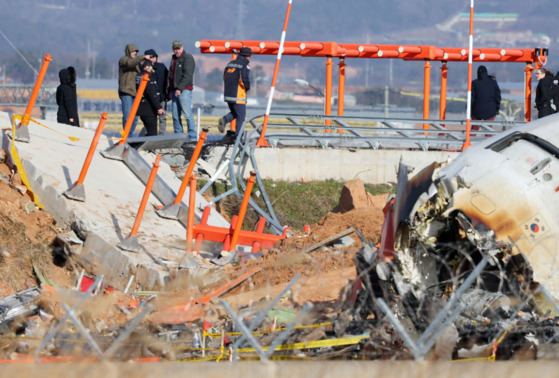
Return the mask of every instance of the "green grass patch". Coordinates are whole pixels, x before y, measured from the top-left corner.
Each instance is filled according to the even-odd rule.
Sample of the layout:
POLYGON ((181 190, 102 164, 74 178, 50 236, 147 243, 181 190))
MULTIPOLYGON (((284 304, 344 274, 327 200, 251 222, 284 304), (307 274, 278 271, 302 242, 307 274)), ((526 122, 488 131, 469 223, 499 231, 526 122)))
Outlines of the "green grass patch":
MULTIPOLYGON (((333 180, 319 181, 297 182, 263 180, 264 188, 274 211, 280 223, 286 225, 295 230, 303 230, 304 226, 314 224, 335 208, 338 203, 341 191, 346 182, 333 180)), ((221 211, 230 217, 238 215, 242 199, 233 194, 219 201, 218 206, 221 211)), ((366 191, 374 195, 388 193, 394 193, 395 189, 392 185, 386 184, 375 185, 365 184, 366 191)), ((249 206, 242 229, 249 230, 254 230, 258 221, 259 214, 249 206)), ((229 184, 215 183, 206 191, 210 196, 216 197, 232 188, 229 184)), ((267 209, 262 195, 258 196, 259 188, 255 184, 252 197, 261 208, 267 209)), ((198 180, 198 189, 202 188, 208 181, 198 180)))

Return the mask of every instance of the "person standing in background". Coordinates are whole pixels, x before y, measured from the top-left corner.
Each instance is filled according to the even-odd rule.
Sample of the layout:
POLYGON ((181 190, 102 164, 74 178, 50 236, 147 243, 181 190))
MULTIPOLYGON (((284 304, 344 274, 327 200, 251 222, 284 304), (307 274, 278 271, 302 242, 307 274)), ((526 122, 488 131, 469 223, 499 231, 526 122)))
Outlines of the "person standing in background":
POLYGON ((538 81, 538 84, 536 90, 535 102, 535 106, 538 111, 538 118, 542 118, 549 115, 554 113, 553 108, 552 110, 551 91, 553 83, 553 72, 545 68, 541 67, 535 70, 535 75, 538 81))
POLYGON ((153 62, 149 59, 145 59, 140 64, 140 71, 136 76, 136 89, 140 86, 143 74, 148 74, 149 78, 149 82, 146 84, 146 88, 138 107, 138 114, 146 129, 146 136, 153 136, 157 135, 157 115, 165 115, 165 111, 161 106, 161 100, 154 68, 153 67, 153 62))
POLYGON ((79 127, 76 80, 76 72, 74 67, 70 66, 59 71, 60 84, 57 88, 56 93, 56 101, 58 106, 57 117, 57 122, 79 127))
POLYGON ((174 133, 183 133, 184 131, 181 119, 181 114, 184 115, 187 121, 188 135, 188 141, 197 141, 198 138, 192 112, 192 103, 193 79, 195 68, 195 62, 193 56, 185 52, 182 44, 179 40, 175 40, 172 44, 173 54, 169 68, 169 79, 168 86, 169 96, 172 101, 172 108, 174 133))
MULTIPOLYGON (((169 72, 167 68, 164 64, 158 62, 158 55, 154 49, 149 49, 144 52, 144 56, 150 56, 150 59, 153 63, 153 69, 154 67, 160 97, 161 106, 166 112, 167 106, 166 96, 167 90, 168 74, 169 72)), ((166 134, 166 114, 160 114, 158 118, 159 118, 159 135, 166 134)))
MULTIPOLYGON (((123 118, 122 123, 124 129, 133 104, 136 93, 135 77, 138 72, 139 74, 139 63, 146 58, 151 58, 144 55, 137 56, 139 49, 135 44, 131 43, 126 45, 125 50, 125 55, 119 59, 119 74, 118 78, 119 84, 118 90, 122 105, 123 118)), ((131 137, 135 130, 137 123, 137 117, 135 117, 128 135, 131 137)))
POLYGON ((225 130, 225 125, 236 118, 236 124, 235 137, 236 137, 246 117, 246 109, 247 93, 250 89, 250 69, 249 62, 253 51, 248 47, 242 47, 239 52, 236 58, 228 63, 225 68, 223 77, 224 83, 224 100, 231 111, 223 117, 218 120, 218 129, 222 134, 225 130))
MULTIPOLYGON (((472 81, 471 102, 471 114, 472 120, 494 120, 500 109, 501 97, 501 92, 495 77, 489 75, 486 67, 482 65, 478 67, 477 74, 477 79, 472 81)), ((477 125, 473 125, 471 130, 479 130, 481 126, 477 125)))

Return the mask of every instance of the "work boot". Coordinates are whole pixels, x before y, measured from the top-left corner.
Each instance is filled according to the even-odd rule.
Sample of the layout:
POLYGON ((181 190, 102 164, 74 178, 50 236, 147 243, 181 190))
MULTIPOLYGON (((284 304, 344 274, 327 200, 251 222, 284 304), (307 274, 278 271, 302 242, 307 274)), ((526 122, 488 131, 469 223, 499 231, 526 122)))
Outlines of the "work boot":
POLYGON ((225 126, 227 123, 225 117, 221 117, 218 122, 218 129, 220 133, 224 133, 225 131, 225 126))

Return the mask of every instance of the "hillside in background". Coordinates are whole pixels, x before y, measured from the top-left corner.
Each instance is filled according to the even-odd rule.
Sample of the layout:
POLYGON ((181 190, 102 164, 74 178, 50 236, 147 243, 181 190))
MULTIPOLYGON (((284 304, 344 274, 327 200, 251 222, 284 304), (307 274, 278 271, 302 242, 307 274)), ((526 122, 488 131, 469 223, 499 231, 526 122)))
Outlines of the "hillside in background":
MULTIPOLYGON (((74 64, 80 77, 115 78, 117 73, 117 62, 127 43, 134 42, 142 49, 155 48, 167 64, 172 39, 181 39, 189 51, 197 53, 194 44, 199 39, 214 39, 279 40, 288 1, 239 0, 235 1, 215 0, 210 1, 196 0, 159 3, 142 0, 81 0, 3 0, 3 8, 0 17, 0 70, 0 79, 4 77, 16 82, 32 82, 34 77, 30 64, 38 71, 43 54, 50 53, 53 59, 47 79, 56 82, 58 69, 74 64), (28 64, 16 53, 14 46, 28 60, 28 64)), ((459 15, 469 13, 470 1, 419 0, 411 2, 407 0, 382 1, 356 0, 345 2, 338 0, 293 1, 287 34, 287 40, 323 40, 350 43, 435 44, 441 46, 468 46, 468 21, 459 15)), ((539 45, 549 45, 552 58, 557 36, 548 31, 556 30, 554 18, 547 15, 559 13, 559 2, 548 0, 536 0, 528 3, 517 0, 509 0, 505 7, 502 1, 477 1, 476 6, 476 46, 533 48, 539 45), (508 19, 488 21, 481 16, 494 13, 513 15, 508 19)), ((352 67, 368 74, 366 82, 395 85, 408 84, 416 79, 416 67, 397 63, 389 69, 398 72, 388 78, 388 62, 384 61, 365 66, 365 62, 354 62, 352 67), (408 76, 411 67, 414 72, 408 76)), ((315 59, 291 60, 286 63, 300 66, 301 74, 314 82, 320 82, 322 74, 312 77, 314 72, 323 70, 323 63, 315 59)), ((200 60, 199 68, 202 82, 211 70, 200 60)), ((259 57, 260 63, 273 62, 275 57, 259 57)), ((507 69, 499 70, 503 79, 508 77, 507 69)))

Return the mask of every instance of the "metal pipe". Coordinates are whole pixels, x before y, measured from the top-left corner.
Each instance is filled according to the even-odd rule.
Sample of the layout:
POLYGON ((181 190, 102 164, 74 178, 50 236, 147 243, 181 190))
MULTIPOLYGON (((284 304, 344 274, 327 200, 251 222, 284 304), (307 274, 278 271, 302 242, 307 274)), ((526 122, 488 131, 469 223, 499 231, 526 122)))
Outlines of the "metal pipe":
POLYGON ((86 175, 90 165, 97 146, 104 127, 106 121, 108 117, 107 113, 105 111, 101 116, 97 129, 89 149, 83 166, 78 179, 73 186, 74 187, 80 184, 83 184, 86 175))
POLYGON ((18 127, 24 126, 28 126, 31 117, 30 116, 38 95, 45 75, 49 65, 52 60, 49 53, 43 57, 44 59, 36 81, 31 95, 27 106, 23 116, 20 124, 18 127))
POLYGON ((447 63, 443 61, 441 67, 441 81, 440 104, 440 119, 445 119, 446 117, 447 92, 447 72, 448 70, 447 63))
POLYGON ((181 204, 189 179, 191 176, 195 166, 204 143, 207 138, 208 129, 204 129, 200 135, 198 140, 194 151, 192 155, 186 172, 173 204, 181 204))
POLYGON ((187 235, 186 239, 187 245, 187 252, 192 253, 192 241, 194 237, 194 231, 193 233, 195 214, 196 190, 197 180, 196 175, 192 175, 190 182, 189 203, 188 211, 187 230, 187 235))
POLYGON ((126 142, 133 122, 135 117, 144 92, 147 84, 149 80, 149 74, 147 73, 142 76, 142 79, 139 86, 131 109, 127 119, 121 140, 116 145, 124 145, 126 142))
POLYGON ((268 144, 265 138, 266 129, 269 117, 275 87, 283 50, 282 48, 284 44, 285 40, 286 30, 287 29, 290 11, 291 10, 292 0, 289 0, 280 41, 277 57, 272 80, 272 83, 269 95, 264 121, 262 126, 260 138, 258 140, 256 145, 260 147, 267 147, 268 144))
MULTIPOLYGON (((425 60, 424 71, 424 87, 423 110, 423 119, 429 119, 430 109, 430 76, 431 66, 428 60, 425 60)), ((423 124, 423 129, 427 130, 430 126, 426 123, 423 124)), ((428 135, 426 132, 424 135, 428 135)))
MULTIPOLYGON (((332 87, 332 57, 328 55, 326 65, 326 78, 325 99, 324 97, 325 105, 325 109, 324 111, 326 116, 331 116, 331 109, 332 87)), ((330 119, 325 119, 325 125, 328 126, 332 123, 330 119)))
POLYGON ((136 235, 138 231, 144 211, 156 177, 158 168, 159 168, 159 163, 161 158, 161 154, 157 154, 156 158, 151 171, 138 211, 132 230, 130 233, 129 237, 136 235))
POLYGON ((525 102, 525 121, 530 123, 531 119, 531 100, 532 88, 531 90, 532 84, 532 71, 535 69, 530 65, 528 63, 524 70, 525 72, 525 86, 524 90, 525 102))
POLYGON ((470 11, 469 41, 468 66, 467 102, 466 127, 466 138, 461 150, 464 150, 471 146, 470 138, 471 128, 471 106, 472 74, 472 66, 473 44, 473 32, 474 10, 474 0, 471 0, 470 11))
POLYGON ((345 66, 346 66, 344 58, 340 58, 339 69, 339 73, 338 96, 338 116, 343 116, 344 112, 344 107, 345 85, 345 66))
POLYGON ((237 223, 234 230, 231 240, 231 246, 229 247, 229 251, 234 251, 237 245, 238 240, 243 223, 250 198, 252 189, 255 182, 255 178, 256 174, 254 171, 250 171, 250 176, 247 182, 246 188, 239 212, 237 223))

